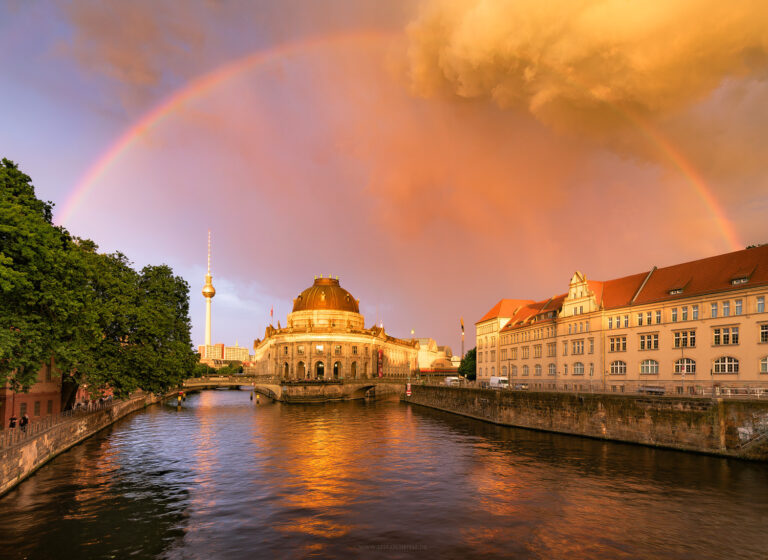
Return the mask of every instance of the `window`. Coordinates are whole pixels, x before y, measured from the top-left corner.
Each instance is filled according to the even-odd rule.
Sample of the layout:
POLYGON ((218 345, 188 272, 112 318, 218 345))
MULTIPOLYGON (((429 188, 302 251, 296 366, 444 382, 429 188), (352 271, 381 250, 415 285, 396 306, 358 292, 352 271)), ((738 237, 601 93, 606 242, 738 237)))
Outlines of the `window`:
POLYGON ((19 417, 26 415, 24 414, 27 414, 27 404, 26 402, 22 402, 21 404, 20 402, 19 417))
POLYGON ((659 363, 654 360, 643 360, 640 365, 640 374, 659 374, 659 363))
POLYGON ((352 353, 353 355, 357 355, 358 353, 358 347, 356 346, 352 346, 352 353))
POLYGON ((566 364, 564 364, 564 375, 567 375, 568 373, 568 365, 566 364))
POLYGON ((576 362, 574 365, 573 370, 573 375, 584 375, 584 364, 580 362, 576 362))
POLYGON ((732 285, 736 285, 743 284, 748 282, 748 277, 739 277, 731 280, 732 285))
POLYGON ((697 305, 693 305, 692 308, 692 319, 694 320, 698 320, 699 310, 699 306, 697 305))
POLYGON ((288 353, 288 347, 287 345, 283 347, 284 349, 284 355, 287 355, 288 353))
POLYGON ((502 376, 507 376, 507 368, 506 366, 502 366, 501 372, 502 374, 502 376))
POLYGON ((650 311, 649 310, 646 314, 646 322, 649 326, 652 322, 652 312, 650 311))
POLYGON ((737 359, 732 357, 721 357, 716 359, 714 363, 714 373, 738 373, 739 369, 739 363, 737 359))
POLYGON ((589 372, 590 377, 592 377, 594 374, 594 363, 590 363, 589 372))
POLYGON ((695 361, 689 358, 681 358, 683 359, 678 359, 675 363, 674 374, 696 374, 696 365, 695 361))
POLYGON ((659 334, 648 334, 646 335, 640 335, 640 350, 654 350, 658 349, 658 344, 659 334))
POLYGON ((695 347, 695 330, 689 331, 679 331, 674 333, 674 348, 689 347, 695 347))
POLYGON ((642 326, 643 324, 643 315, 642 313, 638 313, 637 316, 637 324, 638 326, 642 326))
POLYGON ((610 337, 610 352, 622 352, 626 351, 626 336, 620 337, 610 337))
POLYGON ((584 352, 584 341, 582 340, 575 340, 573 341, 572 342, 572 354, 576 355, 579 354, 583 354, 584 352))
POLYGON ((688 319, 688 307, 686 306, 687 307, 682 307, 681 312, 681 320, 683 321, 687 321, 688 319))
POLYGON ((624 318, 624 328, 628 328, 629 326, 629 315, 625 315, 624 318))
POLYGON ((723 302, 723 317, 727 317, 730 316, 730 303, 730 301, 723 302))
POLYGON ((625 375, 627 370, 626 362, 620 361, 615 361, 610 363, 610 375, 625 375))
POLYGON ((542 354, 542 345, 540 344, 534 346, 534 357, 537 358, 541 358, 542 354))
POLYGON ((568 343, 567 341, 563 341, 563 354, 565 357, 568 353, 568 343))
POLYGON ((760 373, 764 373, 762 374, 768 373, 768 357, 764 357, 760 362, 760 373))
POLYGON ((594 352, 594 338, 590 338, 589 341, 589 354, 593 354, 594 352))
POLYGON ((674 288, 676 289, 672 289, 667 292, 671 295, 676 295, 684 293, 682 288, 674 288))
POLYGON ((324 345, 320 344, 316 345, 316 353, 321 354, 323 353, 324 349, 324 345))
POLYGON ((673 308, 671 311, 671 321, 673 322, 677 322, 678 320, 678 310, 677 308, 673 308))
POLYGON ((550 342, 552 343, 547 343, 547 356, 550 357, 554 357, 556 354, 556 343, 554 342, 550 342))
POLYGON ((768 342, 768 324, 761 324, 760 327, 760 343, 764 343, 768 342))
POLYGON ((613 327, 613 319, 614 318, 610 317, 608 319, 608 329, 612 329, 613 327))
POLYGON ((529 376, 529 367, 528 365, 524 365, 523 367, 522 374, 524 376, 529 376))
POLYGON ((34 404, 34 416, 40 416, 41 406, 41 405, 40 401, 35 401, 34 404))
POLYGON ((523 347, 522 348, 522 358, 525 359, 529 358, 529 347, 527 346, 523 347))
POLYGON ((712 303, 711 306, 711 318, 717 318, 718 316, 718 304, 716 303, 712 303))
POLYGON ((542 374, 542 369, 541 365, 537 364, 536 364, 534 368, 534 375, 537 376, 541 376, 542 374))
POLYGON ((299 345, 297 348, 297 354, 302 355, 304 354, 304 347, 303 345, 299 345))
POLYGON ((572 326, 570 323, 568 326, 568 334, 571 334, 572 332, 572 326))
POLYGON ((548 366, 548 375, 551 376, 555 376, 556 374, 556 367, 554 363, 550 363, 548 366))
POLYGON ((516 365, 512 365, 510 369, 511 371, 511 376, 517 376, 518 372, 518 369, 516 365))
POLYGON ((495 350, 491 350, 491 361, 495 361, 496 359, 496 350, 494 349, 495 350))
POLYGON ((726 327, 724 328, 715 328, 713 340, 714 345, 733 345, 738 344, 739 338, 739 327, 726 327))
POLYGON ((502 348, 500 357, 502 360, 506 360, 507 358, 507 349, 503 349, 502 348))
POLYGON ((735 309, 734 311, 735 315, 741 315, 742 313, 743 301, 740 299, 735 301, 735 309))
POLYGON ((516 360, 517 358, 517 348, 512 348, 511 351, 511 359, 516 360))
POLYGON ((765 310, 765 296, 761 296, 757 298, 757 312, 762 314, 765 310))
POLYGON ((662 314, 661 310, 657 310, 655 313, 655 320, 656 324, 660 324, 661 322, 662 314))

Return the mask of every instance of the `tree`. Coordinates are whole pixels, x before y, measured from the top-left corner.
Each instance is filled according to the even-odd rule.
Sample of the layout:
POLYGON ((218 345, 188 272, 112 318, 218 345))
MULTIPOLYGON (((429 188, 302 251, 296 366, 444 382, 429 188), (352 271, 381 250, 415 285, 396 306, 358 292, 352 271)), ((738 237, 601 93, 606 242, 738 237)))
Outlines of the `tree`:
POLYGON ((0 164, 0 310, 0 384, 4 384, 12 375, 12 384, 23 390, 34 384, 40 367, 61 349, 68 331, 73 328, 71 318, 78 313, 83 302, 77 300, 70 272, 71 261, 68 251, 72 243, 68 231, 52 225, 52 203, 38 200, 30 178, 21 172, 13 162, 4 158, 0 164))
POLYGON ((37 200, 30 178, 19 171, 15 164, 4 158, 0 167, 0 323, 0 386, 10 379, 13 389, 25 390, 35 383, 37 371, 53 356, 63 377, 64 401, 83 383, 93 390, 109 387, 119 396, 125 396, 138 389, 159 393, 177 385, 192 372, 196 361, 191 345, 189 310, 189 285, 167 266, 147 266, 138 274, 123 253, 100 254, 94 241, 72 238, 66 230, 52 224, 52 204, 37 200))
POLYGON ((472 381, 476 380, 476 348, 473 348, 468 351, 462 359, 458 371, 459 375, 461 375, 472 381))

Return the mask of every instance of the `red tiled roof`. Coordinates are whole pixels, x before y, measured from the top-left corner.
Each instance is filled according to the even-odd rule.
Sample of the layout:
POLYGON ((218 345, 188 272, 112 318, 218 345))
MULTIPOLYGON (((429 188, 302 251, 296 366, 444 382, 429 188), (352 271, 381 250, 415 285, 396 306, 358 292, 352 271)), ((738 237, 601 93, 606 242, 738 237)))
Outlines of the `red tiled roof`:
POLYGON ((502 317, 512 317, 517 309, 534 302, 531 300, 507 299, 502 299, 478 321, 474 324, 478 324, 493 318, 502 317))
MULTIPOLYGON (((567 294, 563 294, 538 302, 532 302, 525 306, 520 308, 506 324, 502 330, 511 330, 523 326, 528 325, 531 320, 538 315, 552 311, 559 311, 567 294)), ((537 323, 551 322, 555 318, 541 318, 536 320, 537 323)))
MULTIPOLYGON (((608 281, 587 281, 590 290, 594 293, 598 306, 607 309, 672 300, 710 293, 733 290, 757 286, 768 285, 768 245, 734 252, 689 262, 651 270, 608 281), (733 285, 732 281, 738 278, 749 278, 746 283, 733 285), (681 294, 669 294, 673 290, 682 290, 681 294)), ((503 330, 509 330, 526 324, 531 319, 544 311, 560 309, 567 294, 563 294, 538 302, 526 300, 501 300, 480 322, 496 317, 511 317, 503 330), (512 313, 517 306, 517 311, 512 313)), ((552 320, 541 318, 537 322, 552 320)))
POLYGON ((638 305, 682 298, 722 291, 735 290, 768 284, 768 245, 752 248, 662 268, 654 271, 641 291, 634 303, 638 305), (748 283, 733 285, 732 280, 742 277, 748 278, 748 283), (670 290, 683 289, 681 294, 669 294, 670 290))

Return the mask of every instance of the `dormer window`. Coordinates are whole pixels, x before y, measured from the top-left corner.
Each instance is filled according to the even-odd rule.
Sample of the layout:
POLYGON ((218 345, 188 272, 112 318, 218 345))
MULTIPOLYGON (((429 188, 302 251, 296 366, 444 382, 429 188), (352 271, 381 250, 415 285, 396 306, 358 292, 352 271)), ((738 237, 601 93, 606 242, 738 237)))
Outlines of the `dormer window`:
POLYGON ((734 278, 731 280, 731 284, 734 285, 744 284, 748 282, 748 277, 743 276, 745 277, 740 277, 734 278))
POLYGON ((671 295, 676 295, 684 293, 682 288, 675 288, 668 291, 670 292, 667 292, 671 295))

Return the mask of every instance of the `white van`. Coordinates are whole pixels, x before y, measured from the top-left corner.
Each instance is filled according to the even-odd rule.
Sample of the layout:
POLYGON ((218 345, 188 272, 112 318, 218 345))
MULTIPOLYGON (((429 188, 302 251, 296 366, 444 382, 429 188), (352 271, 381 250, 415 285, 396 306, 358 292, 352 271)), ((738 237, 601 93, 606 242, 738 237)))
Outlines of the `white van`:
POLYGON ((497 389, 509 389, 509 382, 507 377, 503 377, 491 376, 489 382, 490 388, 497 389))
POLYGON ((460 381, 458 377, 454 376, 448 376, 450 377, 446 377, 444 381, 445 385, 450 386, 458 386, 460 385, 460 381))

